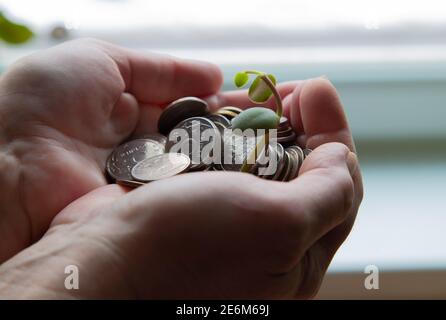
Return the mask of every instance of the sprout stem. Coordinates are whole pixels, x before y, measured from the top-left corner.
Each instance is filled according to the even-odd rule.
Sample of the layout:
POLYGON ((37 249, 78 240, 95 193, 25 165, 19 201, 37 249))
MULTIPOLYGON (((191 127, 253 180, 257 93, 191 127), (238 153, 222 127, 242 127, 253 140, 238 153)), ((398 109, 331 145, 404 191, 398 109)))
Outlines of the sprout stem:
MULTIPOLYGON (((263 81, 265 82, 272 92, 275 98, 276 102, 276 114, 280 120, 281 116, 282 118, 283 110, 282 99, 274 84, 268 76, 267 74, 254 70, 246 70, 245 73, 248 74, 254 74, 260 76, 263 81)), ((265 156, 269 149, 269 130, 267 130, 265 134, 263 139, 256 145, 252 153, 245 160, 241 168, 240 172, 249 172, 250 166, 250 162, 254 161, 254 164, 257 159, 257 152, 263 148, 265 148, 265 156)))
POLYGON ((266 154, 268 149, 269 141, 269 130, 267 130, 264 136, 255 147, 254 149, 249 156, 245 159, 243 164, 240 170, 242 172, 249 172, 249 170, 251 166, 251 162, 255 164, 257 157, 258 150, 260 150, 266 146, 265 151, 265 156, 266 154))
POLYGON ((246 70, 245 73, 250 74, 254 74, 260 76, 262 79, 268 86, 271 90, 275 98, 276 102, 276 113, 279 118, 279 122, 283 114, 283 108, 282 101, 281 97, 274 84, 269 77, 265 73, 254 70, 246 70))

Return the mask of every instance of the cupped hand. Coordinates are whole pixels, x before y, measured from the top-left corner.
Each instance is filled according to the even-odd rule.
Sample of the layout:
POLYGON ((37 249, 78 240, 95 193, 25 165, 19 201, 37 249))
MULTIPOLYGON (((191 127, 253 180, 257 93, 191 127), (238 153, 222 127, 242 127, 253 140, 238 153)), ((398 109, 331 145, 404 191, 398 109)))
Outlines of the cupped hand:
POLYGON ((105 160, 112 150, 131 134, 140 134, 155 131, 160 107, 184 95, 206 96, 215 93, 221 85, 221 75, 218 68, 210 64, 179 59, 158 55, 144 55, 95 40, 81 40, 67 43, 32 55, 17 62, 1 77, 0 84, 0 232, 2 238, 0 245, 0 263, 17 252, 39 239, 48 228, 54 216, 75 199, 107 183, 104 177, 105 160))
MULTIPOLYGON (((85 44, 84 63, 73 62, 76 58, 66 59, 90 75, 95 55, 87 52, 105 52, 103 57, 116 73, 98 77, 107 83, 114 76, 123 81, 118 98, 128 102, 115 116, 104 111, 100 104, 92 103, 89 108, 69 113, 64 112, 66 95, 79 95, 78 86, 67 87, 57 106, 62 118, 70 116, 75 123, 79 113, 96 113, 91 108, 98 108, 107 115, 92 123, 90 115, 82 119, 79 134, 89 141, 98 139, 101 134, 107 142, 113 132, 116 138, 107 146, 74 149, 71 169, 80 158, 93 165, 88 175, 83 165, 72 175, 82 182, 91 181, 80 191, 74 181, 62 182, 56 192, 64 193, 61 185, 67 184, 67 190, 77 189, 66 201, 56 198, 60 203, 51 215, 43 208, 35 219, 46 222, 41 224, 41 233, 55 215, 52 225, 40 240, 5 263, 0 268, 0 287, 8 287, 8 296, 105 298, 112 297, 163 298, 309 298, 316 293, 331 259, 350 231, 362 198, 361 177, 349 128, 335 89, 326 79, 317 79, 281 85, 280 90, 284 98, 285 114, 289 116, 294 128, 300 134, 299 143, 315 150, 304 162, 298 178, 288 183, 268 181, 246 174, 222 172, 191 173, 151 183, 132 192, 117 185, 105 185, 102 174, 106 156, 114 146, 136 129, 156 123, 158 112, 152 105, 162 105, 181 95, 212 95, 208 99, 211 105, 249 105, 244 92, 216 93, 221 80, 217 70, 207 65, 191 65, 187 68, 180 67, 163 80, 173 88, 181 70, 189 71, 179 86, 178 94, 168 96, 168 86, 163 99, 156 95, 164 89, 149 91, 167 75, 164 70, 153 79, 145 66, 159 71, 155 57, 147 58, 107 45, 94 42, 85 44), (64 267, 71 264, 79 266, 80 290, 70 291, 64 288, 64 267), (104 118, 110 119, 110 128, 118 121, 120 130, 105 131, 104 118), (129 55, 138 61, 139 69, 129 67, 129 55), (33 290, 23 290, 23 282, 33 283, 33 290), (57 215, 58 209, 70 204, 57 215), (210 86, 203 89, 205 79, 210 86), (112 58, 110 51, 118 52, 112 58)), ((51 172, 43 189, 51 189, 53 184, 62 179, 61 170, 47 170, 42 172, 51 172)), ((40 104, 43 113, 53 114, 48 104, 40 104)), ((19 93, 20 97, 32 100, 33 95, 19 93)), ((60 47, 54 59, 67 51, 60 47)), ((44 138, 39 146, 45 150, 44 138)), ((39 172, 40 162, 33 167, 39 172)), ((69 125, 58 128, 68 131, 69 125)), ((28 72, 34 63, 28 62, 28 72)), ((48 197, 48 193, 42 192, 42 198, 48 197)))

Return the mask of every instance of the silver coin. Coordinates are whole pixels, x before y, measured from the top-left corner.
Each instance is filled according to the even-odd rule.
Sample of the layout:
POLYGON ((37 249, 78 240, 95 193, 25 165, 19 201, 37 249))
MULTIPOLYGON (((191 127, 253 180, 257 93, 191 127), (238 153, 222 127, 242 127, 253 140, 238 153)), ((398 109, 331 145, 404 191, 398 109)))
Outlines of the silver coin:
POLYGON ((216 124, 218 123, 224 126, 224 127, 228 128, 231 126, 231 122, 225 116, 218 114, 211 114, 204 116, 216 124))
POLYGON ((235 132, 231 130, 225 130, 223 141, 223 146, 222 169, 226 171, 240 171, 241 168, 246 158, 251 155, 251 154, 255 148, 257 141, 256 137, 246 136, 240 135, 235 132))
POLYGON ((193 117, 182 121, 170 132, 168 141, 166 147, 167 152, 177 152, 179 151, 185 153, 191 160, 190 170, 196 170, 203 169, 212 162, 214 146, 215 147, 219 146, 221 139, 220 131, 212 121, 203 117, 193 117), (203 139, 203 133, 208 130, 212 130, 212 135, 207 139, 203 139), (186 133, 187 137, 187 141, 181 141, 184 140, 183 133, 186 133), (209 151, 212 151, 208 154, 204 154, 204 148, 209 151), (172 149, 175 145, 175 150, 172 149))
POLYGON ((158 121, 158 131, 164 135, 168 135, 171 130, 179 123, 187 118, 203 116, 209 113, 209 108, 207 102, 201 99, 194 97, 185 97, 174 101, 167 106, 163 111, 158 121))
POLYGON ((285 163, 286 165, 284 158, 285 157, 284 150, 283 146, 281 144, 277 143, 276 146, 276 157, 277 165, 275 173, 273 175, 265 176, 263 177, 265 178, 273 180, 278 180, 278 178, 284 169, 285 163))
POLYGON ((157 141, 149 139, 135 139, 118 146, 111 154, 107 160, 106 169, 109 175, 116 180, 132 180, 131 173, 132 168, 139 162, 147 158, 161 154, 165 152, 165 147, 157 141))
POLYGON ((222 124, 218 122, 214 122, 214 123, 218 129, 222 138, 223 138, 225 130, 226 129, 228 129, 228 127, 226 127, 222 124))
POLYGON ((144 160, 136 164, 131 171, 132 178, 138 181, 148 182, 162 179, 174 176, 181 173, 185 172, 188 168, 190 164, 190 160, 188 156, 180 153, 165 153, 144 160))
POLYGON ((165 135, 157 133, 152 133, 150 134, 143 134, 136 137, 135 139, 147 139, 156 141, 160 143, 164 146, 165 146, 167 142, 167 138, 165 135))
POLYGON ((283 171, 279 178, 280 181, 288 181, 292 168, 293 164, 292 163, 293 159, 292 158, 287 150, 285 150, 284 158, 285 162, 285 166, 283 171))
POLYGON ((286 149, 286 150, 290 156, 290 158, 291 170, 287 180, 288 181, 292 180, 297 177, 302 163, 304 155, 302 149, 299 147, 294 145, 287 148, 286 149))
POLYGON ((265 154, 264 149, 261 154, 258 158, 255 165, 257 168, 255 174, 262 178, 268 179, 272 179, 279 170, 280 172, 280 167, 282 162, 284 151, 282 145, 278 144, 269 144, 269 150, 267 155, 267 159, 265 159, 265 154), (274 164, 272 160, 275 162, 275 169, 274 164), (260 169, 264 169, 261 172, 260 169))

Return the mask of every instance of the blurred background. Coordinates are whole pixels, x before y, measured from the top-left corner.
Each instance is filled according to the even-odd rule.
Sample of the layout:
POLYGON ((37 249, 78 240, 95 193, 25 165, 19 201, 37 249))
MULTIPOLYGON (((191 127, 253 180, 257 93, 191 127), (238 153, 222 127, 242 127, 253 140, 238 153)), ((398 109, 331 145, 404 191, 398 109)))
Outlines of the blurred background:
POLYGON ((232 89, 232 76, 240 69, 260 69, 275 74, 280 81, 327 76, 338 88, 355 137, 364 174, 365 196, 356 224, 351 234, 333 261, 318 298, 446 298, 446 220, 445 197, 446 191, 446 2, 439 0, 410 1, 308 0, 207 1, 203 0, 176 1, 126 0, 41 0, 37 1, 15 0, 0 0, 0 40, 0 63, 0 71, 23 55, 78 37, 96 37, 132 48, 162 52, 184 57, 208 60, 221 65, 225 75, 224 89, 232 89), (366 290, 364 286, 365 269, 369 264, 379 268, 379 290, 366 290))

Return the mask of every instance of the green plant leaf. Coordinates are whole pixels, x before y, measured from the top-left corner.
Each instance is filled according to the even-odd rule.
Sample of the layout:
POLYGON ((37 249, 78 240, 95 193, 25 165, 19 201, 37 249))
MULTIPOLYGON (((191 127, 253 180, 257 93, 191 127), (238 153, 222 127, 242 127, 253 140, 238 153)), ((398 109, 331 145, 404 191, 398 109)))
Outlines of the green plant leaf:
POLYGON ((0 12, 0 38, 9 43, 14 44, 19 44, 27 41, 33 36, 33 32, 27 27, 23 25, 15 23, 9 20, 0 12))
MULTIPOLYGON (((270 97, 272 95, 272 91, 270 87, 266 84, 261 75, 260 75, 255 78, 255 79, 251 85, 248 93, 249 97, 253 102, 258 103, 263 103, 267 101, 270 97)), ((274 76, 270 74, 267 75, 267 76, 275 86, 276 80, 274 76)))
POLYGON ((277 81, 274 75, 270 74, 267 75, 270 80, 271 80, 274 85, 276 85, 277 81))
POLYGON ((247 74, 244 72, 239 72, 235 75, 234 80, 234 82, 237 88, 241 88, 242 87, 248 82, 249 78, 248 74, 247 74))
POLYGON ((231 123, 233 129, 239 129, 243 130, 250 129, 256 130, 257 129, 276 129, 279 123, 279 118, 273 110, 263 107, 254 107, 245 110, 238 115, 232 119, 231 123))

